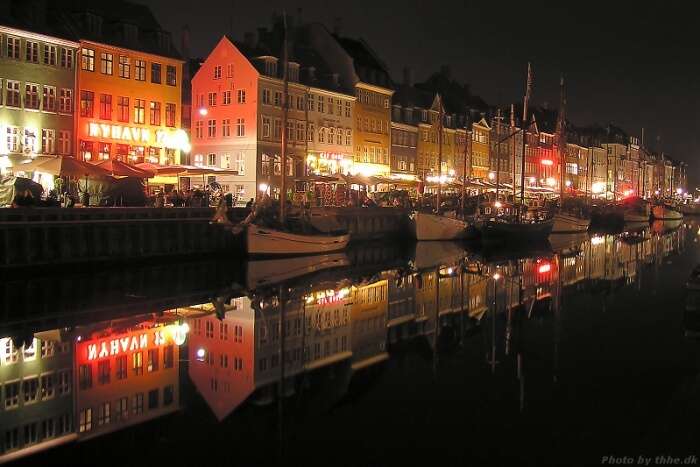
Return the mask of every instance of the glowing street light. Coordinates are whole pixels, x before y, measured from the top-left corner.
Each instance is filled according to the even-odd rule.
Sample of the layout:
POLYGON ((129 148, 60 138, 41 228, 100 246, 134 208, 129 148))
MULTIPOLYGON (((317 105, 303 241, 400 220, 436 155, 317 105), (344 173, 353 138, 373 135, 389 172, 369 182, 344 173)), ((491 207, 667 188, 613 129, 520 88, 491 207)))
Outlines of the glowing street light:
POLYGON ((501 274, 497 272, 492 275, 494 276, 492 276, 495 281, 497 281, 503 276, 499 275, 501 274))
POLYGON ((206 355, 206 351, 204 348, 200 347, 196 352, 196 357, 198 361, 204 361, 206 355))
POLYGON ((206 116, 208 114, 208 110, 205 108, 200 108, 199 110, 199 114, 202 116, 206 116))
POLYGON ((490 172, 488 173, 488 177, 490 180, 494 180, 495 178, 495 174, 494 172, 490 172))
POLYGON ((259 191, 263 193, 267 193, 267 192, 269 188, 268 184, 264 183, 260 183, 258 189, 259 187, 259 191))

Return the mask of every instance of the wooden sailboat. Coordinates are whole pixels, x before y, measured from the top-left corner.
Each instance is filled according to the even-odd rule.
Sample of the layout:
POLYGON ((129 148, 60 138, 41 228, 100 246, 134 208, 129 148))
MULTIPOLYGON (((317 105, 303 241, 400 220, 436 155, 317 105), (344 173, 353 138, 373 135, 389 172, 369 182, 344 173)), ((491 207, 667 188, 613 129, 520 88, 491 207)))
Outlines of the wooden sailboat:
POLYGON ((661 203, 656 205, 652 209, 652 215, 654 219, 659 220, 680 220, 683 218, 683 214, 673 206, 669 204, 665 203, 661 203))
MULTIPOLYGON (((483 218, 477 223, 477 228, 481 234, 482 240, 488 241, 495 240, 529 241, 547 238, 553 229, 554 218, 541 218, 537 216, 531 217, 526 216, 527 208, 525 204, 525 150, 528 125, 527 113, 529 101, 532 89, 532 73, 530 64, 528 62, 527 88, 524 98, 522 129, 509 135, 509 138, 522 131, 521 173, 520 188, 520 203, 517 214, 513 216, 499 216, 483 218)), ((515 164, 513 164, 513 198, 516 199, 515 164)), ((500 153, 498 162, 500 165, 500 153)))
POLYGON ((562 75, 560 82, 561 96, 560 107, 557 124, 558 147, 560 164, 560 185, 559 212, 555 213, 552 234, 566 234, 586 232, 590 225, 590 216, 583 212, 582 206, 575 207, 571 206, 567 208, 565 194, 566 144, 566 99, 564 89, 564 79, 562 75))
MULTIPOLYGON (((417 241, 456 240, 466 238, 468 234, 469 223, 463 219, 459 219, 456 215, 452 216, 448 216, 440 211, 441 199, 441 182, 438 181, 437 188, 436 205, 433 212, 423 212, 417 211, 411 214, 411 219, 414 235, 417 241)), ((438 175, 442 175, 442 157, 444 109, 441 96, 438 93, 436 100, 439 107, 439 115, 437 124, 438 132, 438 175)))
POLYGON ((345 249, 350 240, 350 235, 346 232, 329 232, 325 234, 319 231, 311 233, 305 232, 294 232, 286 230, 286 180, 287 156, 286 152, 287 138, 287 128, 289 93, 288 74, 288 56, 286 14, 284 15, 283 64, 283 106, 281 144, 281 174, 279 216, 279 228, 272 228, 260 225, 253 218, 246 226, 246 247, 249 255, 303 255, 334 252, 345 249))

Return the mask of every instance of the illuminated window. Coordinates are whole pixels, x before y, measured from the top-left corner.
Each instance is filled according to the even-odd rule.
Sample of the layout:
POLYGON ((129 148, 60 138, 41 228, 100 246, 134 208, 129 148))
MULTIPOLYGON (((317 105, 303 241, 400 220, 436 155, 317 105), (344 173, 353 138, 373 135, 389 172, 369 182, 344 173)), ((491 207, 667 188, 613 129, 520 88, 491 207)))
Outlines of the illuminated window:
POLYGON ((72 69, 73 65, 73 50, 68 49, 64 48, 60 48, 60 66, 68 69, 72 69))
POLYGON ((222 105, 227 105, 231 104, 231 91, 224 91, 222 94, 222 105))
POLYGON ((109 402, 104 402, 98 406, 98 426, 105 425, 110 423, 110 418, 111 406, 109 402))
POLYGON ((71 392, 72 382, 71 374, 71 370, 62 370, 58 372, 58 395, 61 396, 67 395, 71 392))
POLYGON ((22 385, 22 389, 24 400, 25 405, 32 403, 37 401, 39 396, 39 382, 38 377, 34 377, 23 380, 22 385))
POLYGON ((146 77, 146 63, 144 60, 136 59, 135 62, 135 79, 139 81, 145 81, 146 77))
POLYGON ((113 54, 104 52, 102 52, 101 55, 100 70, 102 74, 109 75, 113 75, 113 54))
POLYGON ((141 99, 134 99, 134 124, 145 124, 145 100, 141 99))
POLYGON ((195 124, 195 138, 199 139, 203 138, 203 121, 196 121, 195 124))
POLYGON ((100 106, 99 111, 100 115, 100 119, 107 120, 112 120, 112 96, 108 94, 100 94, 100 106))
POLYGON ((172 103, 166 103, 165 108, 165 123, 167 127, 176 127, 176 104, 172 103))
POLYGON ((351 146, 352 144, 351 139, 352 141, 352 131, 351 129, 347 129, 345 133, 345 145, 347 146, 351 146))
POLYGON ((308 123, 307 130, 307 141, 312 142, 314 141, 315 137, 315 124, 311 123, 308 123))
POLYGON ((325 141, 325 139, 326 129, 322 127, 322 128, 319 129, 319 135, 318 140, 320 143, 324 143, 325 141))
POLYGON ((229 78, 233 78, 234 70, 234 65, 232 64, 227 64, 227 77, 229 78))
POLYGON ((211 153, 207 155, 207 165, 210 166, 216 166, 216 155, 215 153, 211 153))
POLYGON ((110 383, 111 370, 110 365, 110 360, 104 360, 99 362, 98 363, 98 383, 102 385, 110 383))
POLYGON ((242 104, 246 102, 246 91, 241 89, 237 90, 237 102, 240 104, 242 104))
POLYGON ((18 407, 19 403, 20 381, 10 382, 4 384, 5 409, 12 409, 18 407))
POLYGON ((343 143, 343 129, 341 128, 337 128, 336 131, 336 144, 338 145, 342 145, 343 143))
MULTIPOLYGON (((53 129, 42 129, 42 153, 47 154, 56 154, 56 131, 53 129)), ((44 344, 52 346, 51 350, 53 355, 53 343, 42 341, 42 356, 43 358, 44 344)))
POLYGON ((346 101, 345 104, 345 117, 351 117, 351 103, 348 101, 346 101))
POLYGON ((132 354, 132 367, 134 375, 143 375, 143 352, 139 351, 132 354))
POLYGON ((79 431, 80 433, 91 431, 92 427, 92 408, 87 408, 80 411, 79 418, 79 431))
POLYGON ((160 63, 154 63, 151 63, 151 83, 158 84, 162 83, 161 82, 162 76, 160 63))
POLYGON ((64 113, 72 113, 73 89, 61 88, 60 92, 59 101, 59 112, 64 113))
POLYGON ((39 84, 27 83, 25 85, 25 108, 30 109, 39 109, 39 105, 40 101, 39 96, 39 84))
POLYGON ((94 114, 94 94, 92 91, 82 90, 80 97, 80 113, 81 117, 87 117, 92 118, 94 114))
POLYGON ((264 116, 262 118, 262 137, 265 138, 269 138, 271 133, 271 121, 270 117, 264 116))
POLYGON ((25 47, 26 55, 26 61, 34 63, 39 63, 39 44, 36 42, 26 41, 25 47))
POLYGON ((12 37, 7 37, 7 57, 14 59, 19 60, 20 56, 20 39, 12 37))
POLYGON ((177 77, 176 70, 175 66, 169 65, 166 68, 166 84, 172 86, 176 86, 177 81, 177 77))
POLYGON ((95 49, 83 48, 81 56, 81 69, 85 71, 89 71, 93 72, 95 68, 95 49))
POLYGON ((150 125, 159 126, 161 125, 161 103, 159 102, 151 101, 149 104, 150 108, 149 109, 149 119, 150 125))
POLYGON ((335 128, 331 127, 329 130, 328 141, 329 144, 333 144, 335 135, 335 128))
POLYGON ((130 58, 126 56, 120 55, 119 58, 119 62, 118 67, 119 71, 119 75, 121 78, 130 79, 130 58))
POLYGON ((44 45, 44 56, 43 63, 46 65, 55 66, 57 62, 57 47, 52 45, 44 45))
POLYGON ((214 332, 214 327, 212 322, 210 321, 206 321, 205 324, 205 336, 208 338, 213 338, 214 332))
POLYGON ((216 120, 211 119, 213 120, 208 120, 208 126, 207 124, 208 132, 208 138, 212 138, 216 137, 216 120))
POLYGON ((305 127, 304 122, 297 122, 297 133, 296 137, 297 141, 304 141, 305 139, 305 127))
POLYGON ((245 136, 245 120, 241 118, 238 118, 236 124, 236 136, 241 137, 245 136))
POLYGON ((334 101, 333 97, 328 96, 328 113, 332 115, 334 112, 334 101))
POLYGON ((214 67, 214 79, 221 79, 222 77, 222 66, 218 65, 214 67))
POLYGON ((43 110, 49 112, 56 112, 56 87, 52 86, 43 86, 43 110))
POLYGON ((278 91, 276 91, 274 95, 274 105, 280 107, 281 107, 282 103, 282 96, 280 92, 278 91))
POLYGON ((231 135, 231 123, 230 119, 223 119, 222 122, 222 136, 225 137, 230 137, 231 135))
POLYGON ((174 362, 174 349, 173 345, 169 345, 163 348, 163 368, 168 369, 173 368, 174 362))

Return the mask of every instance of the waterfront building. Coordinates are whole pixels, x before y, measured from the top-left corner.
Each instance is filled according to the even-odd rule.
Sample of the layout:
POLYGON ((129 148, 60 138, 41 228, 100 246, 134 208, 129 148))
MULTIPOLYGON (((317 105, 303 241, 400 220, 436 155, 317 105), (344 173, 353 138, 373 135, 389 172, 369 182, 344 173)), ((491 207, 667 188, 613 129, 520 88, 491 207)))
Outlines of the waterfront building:
POLYGON ((80 441, 88 439, 176 412, 179 408, 179 375, 180 357, 179 346, 185 342, 188 330, 172 317, 159 318, 148 315, 77 328, 75 348, 76 388, 75 427, 80 441))
POLYGON ((69 337, 63 336, 60 330, 52 330, 34 334, 28 342, 21 344, 16 338, 8 337, 0 338, 0 418, 0 463, 8 462, 41 450, 60 445, 74 440, 73 367, 73 347, 69 337))
POLYGON ((394 106, 395 115, 392 119, 391 130, 392 145, 391 152, 392 156, 391 161, 391 173, 395 176, 411 180, 415 180, 416 176, 417 143, 418 139, 418 128, 414 125, 403 123, 400 116, 403 112, 400 106, 394 106))
POLYGON ((181 127, 183 63, 173 45, 170 33, 161 28, 148 7, 122 2, 87 6, 77 1, 66 6, 67 17, 80 39, 80 52, 77 58, 78 71, 76 97, 78 158, 88 161, 115 159, 131 163, 180 164, 181 153, 190 150, 186 132, 181 127))
POLYGON ((0 174, 9 168, 38 155, 74 154, 74 123, 76 62, 78 42, 43 33, 47 31, 62 34, 64 30, 50 28, 45 21, 46 9, 35 12, 37 18, 44 14, 44 20, 39 24, 22 22, 10 16, 0 15, 0 134, 0 174))
MULTIPOLYGON (((480 120, 476 121, 472 124, 472 137, 470 158, 471 168, 471 176, 476 179, 487 180, 495 180, 495 173, 490 172, 490 153, 489 155, 491 127, 483 116, 480 120)), ((526 167, 526 174, 528 173, 526 167)))
POLYGON ((352 287, 352 307, 350 320, 352 324, 351 333, 352 361, 352 369, 356 371, 379 363, 389 359, 386 347, 387 332, 388 298, 388 281, 385 277, 375 282, 369 284, 352 287))

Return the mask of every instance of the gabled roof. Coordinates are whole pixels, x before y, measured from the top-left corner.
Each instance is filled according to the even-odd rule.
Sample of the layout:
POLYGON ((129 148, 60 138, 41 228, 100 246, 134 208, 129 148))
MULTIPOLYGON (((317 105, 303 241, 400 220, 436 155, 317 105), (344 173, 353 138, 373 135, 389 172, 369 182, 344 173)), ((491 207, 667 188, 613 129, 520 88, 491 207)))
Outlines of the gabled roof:
POLYGON ((362 81, 377 86, 393 89, 394 85, 388 72, 388 68, 366 42, 362 39, 354 39, 333 34, 335 39, 353 60, 355 67, 355 71, 362 81))

